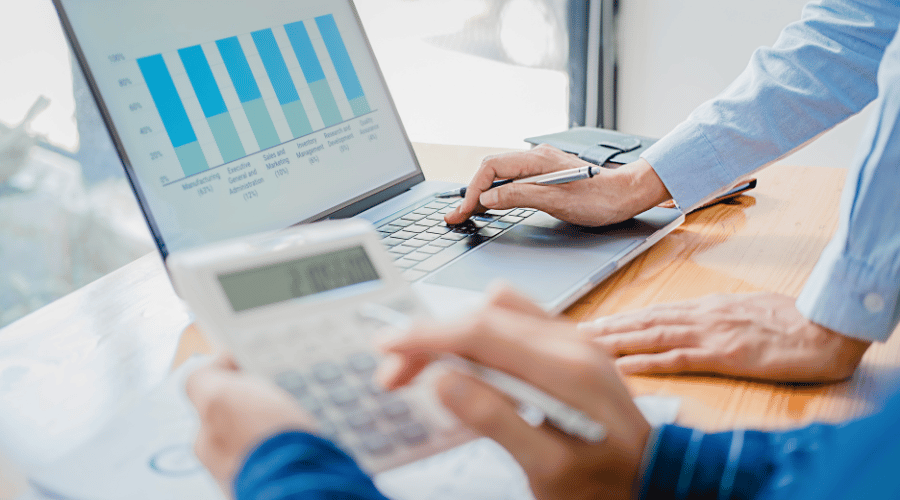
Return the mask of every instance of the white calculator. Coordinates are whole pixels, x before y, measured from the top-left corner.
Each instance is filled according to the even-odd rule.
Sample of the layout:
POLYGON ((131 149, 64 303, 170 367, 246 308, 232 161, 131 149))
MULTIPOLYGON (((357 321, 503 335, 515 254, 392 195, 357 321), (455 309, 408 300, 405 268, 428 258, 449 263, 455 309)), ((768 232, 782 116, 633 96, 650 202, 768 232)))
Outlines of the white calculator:
POLYGON ((374 474, 439 452, 475 438, 435 400, 427 372, 409 387, 386 393, 371 379, 382 357, 372 346, 373 335, 392 321, 384 315, 414 319, 428 316, 428 312, 396 268, 369 222, 350 220, 303 225, 273 234, 243 238, 171 254, 166 262, 180 296, 190 305, 202 330, 212 341, 225 346, 244 370, 268 378, 293 395, 301 406, 318 420, 318 434, 331 439, 356 458, 365 469, 374 474))

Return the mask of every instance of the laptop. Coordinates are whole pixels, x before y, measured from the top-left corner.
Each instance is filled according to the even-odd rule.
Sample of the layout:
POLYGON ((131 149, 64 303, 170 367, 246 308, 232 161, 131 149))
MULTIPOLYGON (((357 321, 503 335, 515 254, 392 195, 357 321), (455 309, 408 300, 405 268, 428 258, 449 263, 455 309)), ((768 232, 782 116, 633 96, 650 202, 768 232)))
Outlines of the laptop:
POLYGON ((226 239, 332 218, 360 217, 374 224, 404 275, 438 316, 454 314, 482 303, 485 289, 492 281, 505 281, 553 312, 559 312, 678 226, 684 219, 679 210, 655 208, 619 225, 601 228, 586 228, 562 222, 538 211, 523 209, 485 213, 458 227, 446 227, 442 215, 453 208, 453 200, 437 200, 434 195, 460 186, 425 179, 351 0, 261 0, 224 3, 212 0, 133 2, 117 0, 54 0, 65 30, 123 162, 124 168, 163 259, 173 252, 226 239))

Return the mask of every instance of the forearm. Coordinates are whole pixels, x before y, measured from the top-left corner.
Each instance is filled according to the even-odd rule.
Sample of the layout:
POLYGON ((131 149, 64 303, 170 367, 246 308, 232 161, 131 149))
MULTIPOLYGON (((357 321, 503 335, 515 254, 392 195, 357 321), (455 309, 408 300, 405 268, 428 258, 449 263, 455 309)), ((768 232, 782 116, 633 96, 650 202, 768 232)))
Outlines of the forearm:
POLYGON ((837 232, 822 255, 797 302, 797 308, 813 322, 845 335, 868 341, 885 341, 894 330, 900 318, 900 207, 900 94, 900 38, 889 45, 879 75, 879 97, 875 104, 875 115, 861 141, 854 167, 849 172, 842 199, 840 222, 837 232))
POLYGON ((298 432, 286 432, 269 438, 250 454, 234 481, 234 493, 237 500, 278 499, 301 498, 313 500, 339 498, 351 500, 387 500, 377 490, 371 480, 355 463, 351 458, 328 441, 309 434, 298 432))
POLYGON ((805 7, 802 21, 791 24, 784 30, 773 47, 757 49, 743 73, 719 96, 697 108, 688 119, 642 155, 655 169, 681 208, 691 209, 738 179, 755 171, 808 142, 819 134, 859 111, 877 95, 877 86, 874 78, 885 48, 896 32, 900 11, 895 5, 877 2, 825 0, 805 7))

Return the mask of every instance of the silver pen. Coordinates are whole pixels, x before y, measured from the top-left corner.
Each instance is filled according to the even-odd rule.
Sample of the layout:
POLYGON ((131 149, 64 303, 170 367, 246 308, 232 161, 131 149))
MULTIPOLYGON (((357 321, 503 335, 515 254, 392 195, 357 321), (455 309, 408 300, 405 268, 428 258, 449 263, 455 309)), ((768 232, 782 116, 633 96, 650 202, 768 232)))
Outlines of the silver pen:
MULTIPOLYGON (((518 403, 519 416, 534 428, 545 423, 569 435, 590 443, 598 443, 603 441, 607 435, 606 427, 581 411, 563 402, 559 399, 523 380, 501 371, 478 364, 454 354, 445 354, 440 357, 440 361, 450 368, 480 379, 511 398, 518 403)), ((368 319, 373 319, 400 329, 408 329, 412 323, 411 318, 405 314, 380 304, 366 302, 359 307, 358 314, 368 319)))
MULTIPOLYGON (((585 166, 585 167, 563 170, 535 176, 517 179, 507 179, 494 181, 488 189, 492 189, 501 186, 512 183, 519 183, 543 185, 552 185, 563 184, 591 178, 599 172, 602 167, 594 166, 585 166)), ((467 187, 463 187, 457 190, 450 191, 436 195, 437 198, 447 198, 464 197, 467 191, 467 187)))

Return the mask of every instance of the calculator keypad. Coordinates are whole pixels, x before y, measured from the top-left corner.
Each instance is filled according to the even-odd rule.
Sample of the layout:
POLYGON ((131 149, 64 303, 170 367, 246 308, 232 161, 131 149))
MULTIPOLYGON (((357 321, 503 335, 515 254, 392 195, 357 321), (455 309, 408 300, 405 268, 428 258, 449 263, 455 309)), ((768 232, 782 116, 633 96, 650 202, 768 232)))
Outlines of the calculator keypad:
MULTIPOLYGON (((422 396, 429 388, 419 386, 392 392, 385 392, 373 378, 382 356, 371 348, 372 334, 386 325, 361 313, 346 315, 338 320, 331 318, 327 320, 307 319, 277 329, 257 332, 246 345, 249 355, 264 362, 259 371, 270 376, 274 382, 297 399, 298 404, 317 419, 320 435, 335 441, 372 470, 377 471, 429 455, 468 440, 470 436, 455 422, 431 408, 436 403, 422 396)), ((380 302, 403 314, 415 313, 418 307, 415 301, 402 296, 380 302)))

